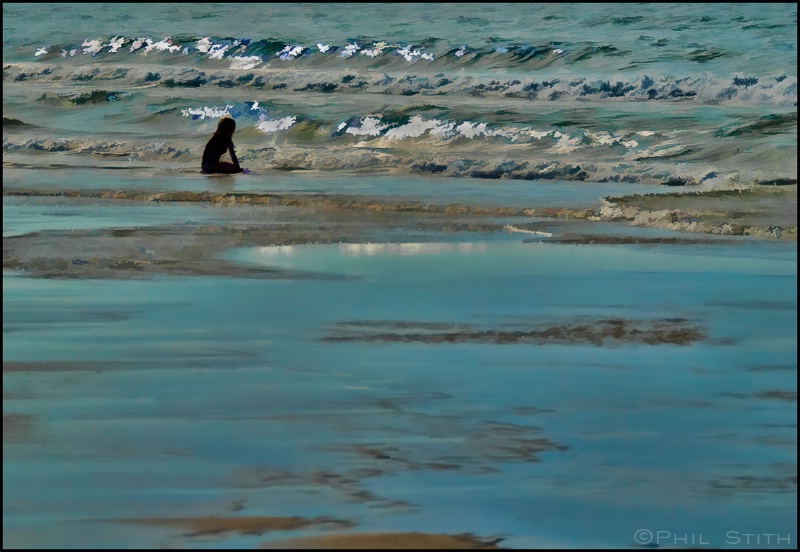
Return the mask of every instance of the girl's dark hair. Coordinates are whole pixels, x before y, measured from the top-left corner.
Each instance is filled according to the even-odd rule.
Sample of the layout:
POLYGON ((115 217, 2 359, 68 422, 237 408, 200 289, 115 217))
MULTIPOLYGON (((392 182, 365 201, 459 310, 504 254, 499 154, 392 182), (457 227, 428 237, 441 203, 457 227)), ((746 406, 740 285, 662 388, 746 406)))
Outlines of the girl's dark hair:
POLYGON ((217 129, 214 134, 217 135, 221 135, 229 137, 232 137, 236 129, 236 123, 234 119, 230 117, 222 117, 219 122, 217 129))

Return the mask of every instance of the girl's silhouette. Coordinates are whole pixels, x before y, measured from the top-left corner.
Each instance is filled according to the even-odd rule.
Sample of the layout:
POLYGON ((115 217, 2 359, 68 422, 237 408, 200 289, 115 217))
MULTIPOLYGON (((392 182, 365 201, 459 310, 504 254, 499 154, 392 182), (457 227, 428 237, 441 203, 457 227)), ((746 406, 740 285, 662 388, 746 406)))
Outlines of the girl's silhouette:
POLYGON ((232 174, 244 172, 243 171, 235 154, 232 138, 236 128, 236 123, 234 119, 229 117, 225 117, 219 120, 217 129, 214 134, 208 142, 205 148, 202 159, 202 172, 208 174, 220 173, 225 174, 232 174), (220 161, 221 156, 228 150, 233 163, 220 161))

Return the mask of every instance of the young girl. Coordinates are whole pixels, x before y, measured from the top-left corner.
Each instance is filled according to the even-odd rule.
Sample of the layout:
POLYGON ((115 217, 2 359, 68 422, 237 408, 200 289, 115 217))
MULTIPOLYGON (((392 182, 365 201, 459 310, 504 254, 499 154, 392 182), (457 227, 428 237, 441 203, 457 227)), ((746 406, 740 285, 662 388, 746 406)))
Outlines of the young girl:
POLYGON ((217 129, 207 144, 204 151, 202 159, 202 172, 208 174, 220 173, 227 174, 241 173, 243 171, 235 154, 232 138, 236 128, 236 124, 234 119, 229 117, 225 117, 219 120, 217 129), (220 161, 221 156, 228 150, 233 163, 220 161))

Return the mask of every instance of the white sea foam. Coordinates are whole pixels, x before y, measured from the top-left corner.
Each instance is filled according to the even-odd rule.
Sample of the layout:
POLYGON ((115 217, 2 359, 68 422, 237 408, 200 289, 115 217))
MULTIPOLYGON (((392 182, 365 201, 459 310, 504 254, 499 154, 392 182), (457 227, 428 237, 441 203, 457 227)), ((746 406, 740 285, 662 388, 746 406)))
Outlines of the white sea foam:
POLYGON ((142 54, 143 55, 147 56, 146 55, 154 49, 154 43, 153 39, 149 38, 146 38, 144 42, 144 48, 142 54))
POLYGON ((347 58, 352 56, 362 48, 356 43, 352 43, 354 44, 349 44, 345 47, 340 55, 343 58, 347 58))
POLYGON ((145 45, 148 38, 142 37, 134 40, 133 41, 129 51, 132 53, 141 48, 145 45))
POLYGON ((48 51, 46 47, 42 47, 38 49, 34 55, 36 57, 40 57, 38 56, 44 55, 48 53, 48 51))
POLYGON ((213 59, 222 60, 226 52, 230 47, 230 45, 215 44, 211 48, 208 53, 209 59, 213 59))
POLYGON ((236 70, 247 70, 255 68, 263 63, 262 59, 258 56, 234 56, 231 64, 230 68, 236 70))
POLYGON ((93 56, 97 55, 102 49, 105 45, 99 40, 93 40, 87 39, 82 43, 83 51, 82 49, 83 54, 90 54, 93 56))
POLYGON ((598 143, 602 145, 606 145, 611 146, 619 142, 619 140, 607 132, 603 132, 593 133, 586 131, 586 136, 594 142, 598 143))
POLYGON ((262 115, 263 119, 254 126, 259 130, 268 134, 288 129, 296 123, 296 116, 289 116, 274 120, 266 119, 266 116, 262 115))
POLYGON ((166 37, 161 41, 153 44, 153 48, 159 51, 163 51, 176 52, 181 50, 181 46, 172 44, 171 37, 166 37))
POLYGON ((348 126, 346 133, 354 135, 361 135, 378 136, 390 126, 381 124, 380 118, 367 116, 368 117, 363 118, 359 127, 348 126))
POLYGON ((488 129, 486 123, 481 123, 479 124, 466 121, 455 127, 455 130, 465 137, 471 139, 481 135, 486 134, 488 129))
POLYGON ((580 136, 574 138, 557 132, 553 135, 558 135, 558 142, 553 146, 552 151, 555 153, 569 153, 579 149, 582 139, 580 136))
POLYGON ((533 129, 528 129, 523 133, 537 140, 541 140, 546 137, 550 135, 551 133, 547 131, 541 131, 533 129))
POLYGON ((281 51, 276 54, 281 60, 287 61, 291 59, 294 59, 301 55, 305 48, 302 46, 291 46, 287 45, 281 51))
POLYGON ((108 52, 111 53, 117 53, 127 39, 118 36, 110 40, 108 52))
POLYGON ((407 124, 392 128, 387 131, 385 135, 386 138, 402 139, 405 138, 413 138, 421 136, 427 132, 434 129, 442 124, 442 122, 434 119, 430 120, 426 120, 418 115, 413 115, 407 124))
POLYGON ((460 46, 462 47, 454 53, 455 56, 459 58, 460 58, 466 54, 466 51, 467 47, 465 44, 464 46, 460 46))
POLYGON ((430 131, 430 135, 439 138, 446 138, 450 137, 455 134, 455 123, 449 122, 451 123, 442 124, 431 129, 430 131))
POLYGON ((327 44, 318 43, 317 46, 318 50, 323 54, 328 52, 332 47, 331 45, 327 44))
POLYGON ((422 52, 418 49, 413 49, 413 46, 409 45, 410 46, 401 47, 396 50, 397 53, 403 57, 409 62, 413 62, 415 58, 419 57, 426 60, 431 61, 435 60, 432 54, 422 52))
POLYGON ((204 54, 209 52, 209 51, 213 45, 213 43, 208 36, 199 40, 196 45, 197 50, 204 54))
POLYGON ((523 229, 510 225, 506 225, 508 226, 504 226, 504 229, 510 232, 524 233, 529 234, 536 235, 544 237, 552 237, 553 235, 552 233, 548 232, 532 230, 523 229))
POLYGON ((216 106, 211 107, 191 108, 183 109, 181 112, 184 117, 191 117, 196 116, 203 120, 207 118, 219 118, 227 116, 231 116, 229 110, 235 106, 232 105, 226 105, 223 109, 216 106))
POLYGON ((361 54, 373 58, 378 56, 382 51, 388 47, 386 42, 380 41, 382 42, 375 43, 371 49, 365 49, 361 51, 361 54))

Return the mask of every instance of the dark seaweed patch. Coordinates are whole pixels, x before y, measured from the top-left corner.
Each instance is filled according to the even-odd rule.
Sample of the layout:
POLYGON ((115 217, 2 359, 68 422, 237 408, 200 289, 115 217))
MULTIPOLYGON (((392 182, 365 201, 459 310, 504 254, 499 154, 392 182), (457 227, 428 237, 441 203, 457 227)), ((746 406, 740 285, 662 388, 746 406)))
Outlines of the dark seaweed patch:
POLYGON ((763 180, 756 181, 756 184, 760 185, 769 186, 782 186, 797 185, 798 182, 797 179, 785 178, 777 178, 779 179, 763 180))
POLYGON ((567 165, 562 167, 554 166, 551 164, 546 163, 538 165, 532 170, 526 173, 517 173, 509 176, 514 179, 531 180, 536 180, 540 179, 545 180, 559 179, 584 181, 589 175, 579 166, 567 165))
POLYGON ((599 82, 595 87, 584 83, 581 95, 599 94, 601 93, 606 94, 611 97, 620 97, 635 89, 636 87, 632 85, 627 85, 619 81, 612 85, 609 81, 599 82))
POLYGON ((680 177, 671 176, 669 179, 661 183, 660 185, 677 187, 678 186, 685 186, 688 184, 688 180, 680 177))
POLYGON ((758 78, 753 77, 743 78, 738 77, 734 77, 732 82, 734 86, 743 86, 747 87, 755 85, 759 82, 758 78))
POLYGON ((181 81, 177 81, 171 78, 164 81, 163 80, 163 84, 169 88, 180 87, 184 87, 197 88, 206 84, 209 81, 201 76, 198 76, 192 79, 181 81))
POLYGON ((695 50, 691 52, 687 56, 689 60, 694 61, 700 63, 704 63, 718 58, 727 56, 727 54, 721 51, 713 49, 708 50, 695 50))
POLYGON ((721 129, 716 132, 716 136, 725 136, 730 137, 739 136, 752 133, 771 134, 781 134, 792 129, 797 123, 797 112, 783 114, 770 114, 761 117, 754 123, 737 128, 729 131, 721 129))
POLYGON ((95 69, 90 73, 86 73, 78 74, 72 77, 72 80, 76 82, 85 82, 93 80, 96 75, 100 73, 100 69, 95 69))
POLYGON ((447 165, 434 163, 435 162, 426 162, 422 162, 416 163, 412 166, 412 172, 419 173, 430 173, 437 174, 442 172, 447 169, 447 165))
POLYGON ((294 91, 304 92, 308 91, 313 92, 327 93, 331 93, 335 91, 339 86, 335 83, 324 82, 320 83, 310 83, 305 86, 301 88, 295 88, 294 91))
POLYGON ((641 16, 632 16, 628 17, 615 18, 611 21, 615 25, 625 26, 643 21, 645 17, 641 16))
POLYGON ((7 117, 3 116, 3 127, 13 127, 30 126, 34 126, 17 119, 7 117))
POLYGON ((497 165, 495 168, 488 170, 473 170, 470 174, 471 177, 475 178, 498 179, 510 175, 513 171, 525 169, 528 165, 527 161, 523 163, 518 163, 514 161, 507 161, 497 165))
POLYGON ((670 98, 674 98, 693 97, 697 95, 696 91, 691 90, 684 92, 681 88, 677 88, 670 91, 669 96, 670 98))
POLYGON ((600 46, 598 47, 591 47, 583 50, 573 58, 573 62, 582 61, 590 58, 595 55, 600 55, 619 56, 629 53, 620 50, 613 46, 600 46))

